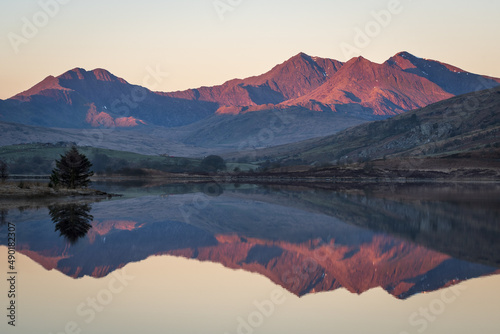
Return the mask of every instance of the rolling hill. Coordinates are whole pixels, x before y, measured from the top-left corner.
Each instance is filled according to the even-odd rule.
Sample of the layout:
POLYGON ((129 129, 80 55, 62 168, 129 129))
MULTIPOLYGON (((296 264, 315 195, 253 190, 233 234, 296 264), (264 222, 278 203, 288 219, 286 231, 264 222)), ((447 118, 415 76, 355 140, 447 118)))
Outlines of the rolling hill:
MULTIPOLYGON (((191 159, 180 157, 146 155, 130 152, 89 147, 78 147, 79 151, 87 156, 93 165, 91 170, 100 175, 120 171, 133 175, 133 172, 138 172, 137 169, 143 168, 154 169, 160 171, 177 173, 181 172, 198 171, 200 166, 201 160, 197 159, 191 159)), ((9 172, 13 175, 49 175, 54 167, 55 160, 60 158, 74 143, 62 142, 54 144, 25 144, 0 147, 0 159, 9 165, 9 172)), ((144 176, 144 174, 137 174, 134 176, 144 176)))
POLYGON ((75 143, 79 146, 92 146, 90 147, 132 152, 140 154, 154 155, 167 154, 173 156, 199 157, 209 154, 211 151, 202 148, 185 145, 177 141, 167 138, 164 129, 160 131, 155 127, 143 132, 132 130, 128 128, 119 130, 115 128, 107 129, 79 129, 57 128, 49 128, 25 125, 17 123, 10 123, 0 122, 0 146, 4 146, 35 143, 50 143, 55 144, 61 142, 71 142, 75 143))

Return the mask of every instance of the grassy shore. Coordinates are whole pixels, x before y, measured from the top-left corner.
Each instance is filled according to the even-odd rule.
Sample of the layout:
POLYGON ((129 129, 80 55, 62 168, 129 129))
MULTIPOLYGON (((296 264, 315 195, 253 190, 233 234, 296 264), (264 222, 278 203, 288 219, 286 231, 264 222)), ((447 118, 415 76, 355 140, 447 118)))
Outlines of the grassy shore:
POLYGON ((23 181, 7 181, 5 182, 0 182, 0 210, 6 210, 24 208, 33 208, 44 207, 56 204, 73 203, 84 204, 96 202, 121 195, 110 194, 90 188, 76 189, 58 188, 56 189, 48 187, 48 184, 43 182, 23 181))
MULTIPOLYGON (((369 163, 344 166, 332 166, 326 167, 296 166, 284 167, 255 172, 224 172, 208 174, 168 173, 147 169, 142 169, 142 174, 138 176, 121 175, 117 174, 106 176, 101 175, 95 176, 93 180, 118 182, 122 181, 145 180, 151 182, 156 181, 163 184, 170 183, 200 183, 209 182, 232 183, 292 183, 353 182, 404 181, 415 182, 431 181, 440 182, 500 182, 500 168, 493 166, 480 167, 472 166, 456 166, 456 164, 426 165, 419 163, 418 168, 403 168, 397 165, 390 165, 390 161, 383 164, 369 163)), ((409 162, 402 167, 412 167, 409 162)))
POLYGON ((0 182, 0 199, 36 198, 46 198, 53 197, 51 198, 64 197, 100 197, 105 198, 115 196, 101 191, 89 188, 72 189, 64 188, 50 188, 47 183, 42 182, 24 181, 8 181, 6 182, 0 182))

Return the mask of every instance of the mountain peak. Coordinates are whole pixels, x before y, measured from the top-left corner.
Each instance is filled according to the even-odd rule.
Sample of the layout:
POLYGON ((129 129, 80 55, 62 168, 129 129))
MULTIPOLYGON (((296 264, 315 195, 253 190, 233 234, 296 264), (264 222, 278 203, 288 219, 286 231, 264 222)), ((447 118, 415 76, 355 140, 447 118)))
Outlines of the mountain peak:
POLYGON ((310 59, 308 58, 312 58, 310 56, 303 52, 301 52, 299 53, 293 57, 291 58, 296 58, 300 57, 310 59))
POLYGON ((290 63, 294 63, 298 61, 302 62, 305 61, 310 63, 314 62, 313 57, 312 57, 305 53, 301 52, 284 62, 284 64, 290 63))
POLYGON ((460 95, 480 89, 486 89, 494 87, 498 85, 498 79, 484 77, 471 73, 452 65, 435 60, 417 57, 403 50, 389 59, 384 63, 391 67, 403 70, 405 72, 413 74, 429 80, 441 87, 445 91, 454 95, 460 95))
POLYGON ((393 57, 401 57, 407 59, 418 58, 416 57, 410 53, 406 51, 403 51, 398 53, 393 57))
POLYGON ((127 83, 125 80, 117 77, 108 71, 104 69, 100 68, 98 68, 91 71, 97 80, 104 81, 118 81, 123 83, 127 83))
POLYGON ((352 66, 370 66, 376 63, 374 63, 367 59, 362 56, 357 56, 359 57, 354 57, 352 58, 345 64, 347 67, 348 68, 352 66))
POLYGON ((393 56, 386 61, 385 64, 387 64, 391 66, 396 66, 402 69, 403 70, 407 70, 411 69, 416 68, 415 63, 419 58, 418 58, 406 51, 402 51, 393 56))
POLYGON ((360 63, 364 63, 366 62, 370 63, 372 62, 362 56, 358 56, 360 57, 355 58, 355 61, 360 63))
POLYGON ((87 72, 85 69, 77 67, 65 72, 61 75, 56 78, 60 79, 78 79, 83 80, 87 72))
POLYGON ((30 96, 35 95, 47 90, 66 90, 66 88, 60 86, 58 78, 54 77, 55 76, 50 75, 34 86, 29 89, 17 94, 11 98, 23 101, 30 101, 30 96))
POLYGON ((100 68, 95 69, 91 71, 88 71, 82 68, 75 68, 68 71, 56 78, 66 80, 83 80, 100 81, 113 82, 128 83, 124 79, 117 77, 108 71, 104 69, 100 68))
POLYGON ((319 57, 315 56, 311 56, 303 52, 301 52, 299 53, 288 60, 284 62, 287 63, 296 60, 304 60, 310 63, 314 63, 321 66, 326 62, 330 62, 335 63, 336 67, 338 66, 340 68, 342 65, 342 63, 336 60, 332 59, 319 57))

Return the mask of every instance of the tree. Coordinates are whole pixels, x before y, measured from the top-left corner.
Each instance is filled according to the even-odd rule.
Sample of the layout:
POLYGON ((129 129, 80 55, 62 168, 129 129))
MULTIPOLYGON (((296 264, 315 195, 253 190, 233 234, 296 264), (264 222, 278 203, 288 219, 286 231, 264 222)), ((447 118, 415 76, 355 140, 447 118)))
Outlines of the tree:
POLYGON ((72 189, 89 186, 90 181, 90 177, 95 174, 89 169, 93 166, 85 155, 79 153, 77 148, 74 146, 67 152, 61 156, 60 160, 56 160, 56 168, 53 169, 50 179, 51 180, 50 185, 55 186, 62 185, 72 189))
POLYGON ((6 163, 0 160, 0 178, 2 181, 2 182, 6 180, 7 179, 9 175, 8 171, 8 167, 6 163))
POLYGON ((226 169, 226 164, 223 159, 219 156, 215 155, 211 155, 206 157, 201 161, 200 167, 202 171, 209 172, 215 172, 226 169))
POLYGON ((54 187, 58 187, 60 183, 59 177, 58 173, 54 170, 53 170, 51 175, 50 176, 49 187, 54 188, 54 187))

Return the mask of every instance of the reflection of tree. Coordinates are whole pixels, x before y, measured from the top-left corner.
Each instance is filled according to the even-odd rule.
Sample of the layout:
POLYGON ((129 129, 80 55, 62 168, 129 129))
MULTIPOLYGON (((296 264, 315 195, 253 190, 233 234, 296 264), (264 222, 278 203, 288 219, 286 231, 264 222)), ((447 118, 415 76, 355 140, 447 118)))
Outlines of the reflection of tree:
POLYGON ((49 213, 55 225, 55 231, 59 231, 61 236, 64 236, 71 244, 75 244, 80 238, 84 237, 92 226, 89 222, 93 220, 93 216, 89 214, 91 207, 90 205, 72 204, 67 204, 63 205, 49 206, 49 213))

